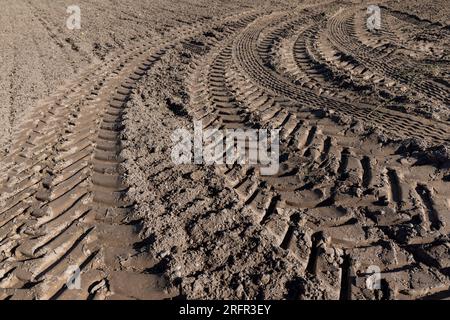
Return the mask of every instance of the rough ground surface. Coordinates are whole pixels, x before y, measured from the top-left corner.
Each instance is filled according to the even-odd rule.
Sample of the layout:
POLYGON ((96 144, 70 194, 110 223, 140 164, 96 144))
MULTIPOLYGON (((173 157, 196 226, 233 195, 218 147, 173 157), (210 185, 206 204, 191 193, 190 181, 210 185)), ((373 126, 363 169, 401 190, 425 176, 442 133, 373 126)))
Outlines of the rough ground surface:
POLYGON ((157 299, 161 298, 280 299, 449 299, 450 274, 449 49, 448 13, 435 1, 424 11, 424 1, 388 1, 381 3, 382 29, 374 33, 366 29, 367 3, 349 1, 259 2, 235 1, 224 3, 199 2, 106 1, 82 2, 82 29, 75 33, 64 28, 66 1, 7 1, 0 23, 4 27, 0 87, 4 155, 0 162, 0 297, 7 299, 157 299), (281 168, 276 176, 261 176, 258 166, 222 166, 176 165, 170 160, 173 130, 181 128, 193 129, 193 120, 201 120, 205 128, 279 128, 281 132, 281 168), (66 285, 72 266, 80 267, 81 283, 79 290, 66 285), (371 291, 365 282, 374 268, 381 271, 381 287, 371 291))
POLYGON ((238 11, 247 6, 246 1, 227 1, 226 5, 218 1, 196 1, 194 11, 192 2, 157 0, 143 0, 138 2, 131 0, 116 1, 112 0, 92 1, 85 0, 75 1, 82 11, 81 30, 69 30, 66 26, 66 20, 69 15, 66 11, 67 7, 74 4, 73 1, 63 0, 4 0, 2 6, 0 40, 2 44, 0 55, 0 97, 2 102, 0 106, 0 154, 4 154, 9 148, 14 130, 36 104, 38 99, 45 97, 66 81, 78 79, 78 73, 92 63, 98 63, 122 50, 131 50, 142 43, 159 38, 171 29, 185 25, 238 11))

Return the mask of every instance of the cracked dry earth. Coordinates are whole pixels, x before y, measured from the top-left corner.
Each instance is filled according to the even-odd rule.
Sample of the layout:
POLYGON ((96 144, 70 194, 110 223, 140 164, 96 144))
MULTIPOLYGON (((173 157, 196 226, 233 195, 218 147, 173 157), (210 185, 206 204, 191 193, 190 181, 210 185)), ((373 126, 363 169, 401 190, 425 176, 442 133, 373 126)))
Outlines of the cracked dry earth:
POLYGON ((180 2, 134 1, 80 1, 84 25, 80 31, 64 31, 65 1, 29 1, 7 1, 0 21, 3 27, 1 79, 2 154, 0 160, 0 298, 7 299, 370 299, 450 299, 450 180, 449 131, 450 43, 449 12, 444 1, 431 1, 424 11, 424 1, 380 1, 382 28, 374 33, 366 28, 368 3, 360 1, 235 1, 224 3, 194 0, 180 2), (280 128, 280 171, 274 176, 261 176, 258 166, 222 166, 174 165, 171 160, 171 132, 182 127, 193 130, 193 120, 201 120, 205 128, 280 128), (381 272, 380 288, 370 290, 365 282, 375 266, 381 272), (73 289, 66 284, 73 266, 79 267, 81 286, 73 289), (19 14, 36 25, 29 36, 19 14), (25 51, 22 39, 35 39, 33 50, 25 51))

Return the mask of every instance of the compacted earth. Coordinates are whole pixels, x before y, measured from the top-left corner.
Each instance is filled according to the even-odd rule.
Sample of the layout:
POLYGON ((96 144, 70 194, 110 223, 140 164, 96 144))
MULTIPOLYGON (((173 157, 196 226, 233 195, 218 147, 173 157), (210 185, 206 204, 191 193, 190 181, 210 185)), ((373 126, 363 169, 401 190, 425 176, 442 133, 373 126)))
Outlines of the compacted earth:
POLYGON ((69 0, 3 0, 0 21, 0 299, 355 299, 450 299, 450 13, 446 1, 299 1, 123 0, 79 1, 81 29, 67 29, 69 0), (195 121, 207 129, 280 129, 279 171, 272 175, 262 175, 259 165, 241 164, 220 165, 178 164, 173 161, 173 133, 180 128, 193 132, 195 121), (380 26, 368 23, 379 18, 380 26))

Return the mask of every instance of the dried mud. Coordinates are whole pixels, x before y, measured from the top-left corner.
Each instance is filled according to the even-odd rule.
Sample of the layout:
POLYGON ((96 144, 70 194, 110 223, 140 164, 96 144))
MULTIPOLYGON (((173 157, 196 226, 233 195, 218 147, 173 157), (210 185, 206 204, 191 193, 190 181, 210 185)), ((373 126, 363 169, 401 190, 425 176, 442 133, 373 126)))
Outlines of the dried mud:
POLYGON ((24 39, 37 39, 31 54, 22 47, 25 43, 12 27, 0 35, 12 44, 3 52, 1 85, 3 134, 0 180, 0 298, 9 299, 361 299, 449 299, 450 271, 449 42, 448 13, 436 2, 426 9, 437 14, 427 17, 421 1, 386 1, 381 3, 382 29, 374 33, 366 28, 368 3, 359 1, 249 2, 210 3, 197 1, 176 2, 133 1, 81 3, 87 10, 82 29, 77 34, 63 29, 64 1, 9 1, 0 23, 27 30, 17 15, 33 16, 32 22, 40 26, 24 39), (171 135, 178 127, 193 130, 193 120, 201 120, 205 128, 276 128, 281 130, 280 170, 275 176, 262 176, 258 166, 238 165, 225 166, 177 165, 171 161, 171 135), (68 267, 76 265, 81 270, 81 287, 75 291, 66 285, 68 267), (369 288, 367 280, 373 270, 380 270, 380 287, 369 288))

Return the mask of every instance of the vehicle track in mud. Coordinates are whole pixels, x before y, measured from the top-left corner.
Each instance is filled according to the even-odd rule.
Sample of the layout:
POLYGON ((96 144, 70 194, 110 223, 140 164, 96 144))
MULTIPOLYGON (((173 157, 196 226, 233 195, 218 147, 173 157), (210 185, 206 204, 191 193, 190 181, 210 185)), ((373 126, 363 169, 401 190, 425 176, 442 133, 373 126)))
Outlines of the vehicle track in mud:
MULTIPOLYGON (((324 71, 340 68, 361 76, 373 67, 383 78, 398 74, 387 65, 371 64, 372 60, 365 56, 355 65, 349 66, 338 59, 342 55, 361 57, 368 49, 357 43, 350 24, 344 29, 336 28, 336 18, 345 11, 345 21, 355 16, 356 10, 340 10, 332 14, 322 30, 317 24, 321 6, 312 10, 269 14, 257 19, 236 36, 211 51, 206 58, 202 57, 191 81, 192 113, 197 120, 202 120, 205 128, 253 128, 263 127, 280 129, 283 143, 281 151, 286 156, 278 177, 264 177, 259 175, 258 168, 238 165, 219 168, 219 172, 236 192, 244 204, 252 207, 256 221, 270 230, 276 243, 296 256, 307 274, 312 274, 326 286, 332 299, 385 298, 420 298, 440 291, 448 293, 449 280, 448 267, 441 259, 448 260, 448 253, 437 257, 437 251, 447 252, 450 208, 448 186, 444 179, 445 167, 440 170, 431 166, 417 166, 414 160, 396 152, 395 145, 385 145, 348 124, 344 125, 332 120, 334 112, 352 117, 362 122, 374 124, 387 134, 403 139, 408 137, 427 138, 435 145, 449 144, 449 128, 446 122, 432 121, 360 102, 349 92, 345 101, 346 88, 337 86, 324 71), (366 271, 371 265, 380 266, 384 280, 381 290, 373 292, 367 290, 364 280, 366 271), (297 34, 294 26, 294 44, 277 56, 276 45, 293 25, 303 30, 297 34), (277 60, 291 59, 286 64, 294 69, 294 79, 272 69, 277 60), (321 46, 329 48, 336 44, 342 33, 352 48, 338 54, 339 46, 333 47, 335 51, 323 52, 321 46), (421 274, 422 280, 414 279, 414 274, 421 274), (436 251, 424 254, 431 248, 436 251)), ((432 99, 448 99, 448 86, 433 90, 433 85, 425 83, 420 88, 410 81, 404 81, 404 85, 423 90, 432 99)))
POLYGON ((143 274, 144 270, 152 267, 156 263, 132 248, 138 241, 139 222, 129 221, 127 215, 132 208, 132 203, 127 202, 126 195, 127 188, 122 182, 122 173, 120 165, 122 115, 129 96, 139 80, 161 55, 175 44, 184 41, 215 26, 221 26, 239 19, 250 19, 239 14, 235 17, 181 28, 155 43, 144 44, 135 49, 125 51, 102 66, 94 66, 83 74, 79 81, 68 84, 35 108, 30 120, 24 123, 15 140, 15 144, 8 156, 2 160, 2 174, 1 239, 0 246, 2 251, 0 286, 3 298, 13 299, 28 298, 48 299, 53 298, 105 298, 114 291, 112 298, 163 298, 175 295, 164 292, 164 280, 157 275, 143 274), (65 273, 70 265, 79 266, 83 274, 83 293, 67 290, 65 273))
MULTIPOLYGON (((448 105, 449 87, 447 79, 414 70, 415 61, 404 61, 401 54, 394 50, 395 31, 385 29, 374 41, 364 27, 363 6, 341 6, 330 0, 324 5, 300 6, 291 11, 256 11, 176 29, 161 39, 123 52, 102 65, 93 65, 75 81, 68 83, 38 105, 16 136, 10 155, 1 160, 0 187, 0 297, 7 299, 36 298, 112 299, 117 298, 171 298, 181 293, 166 289, 162 275, 147 273, 159 261, 136 248, 141 221, 132 219, 133 203, 127 196, 121 153, 122 117, 131 95, 143 76, 164 53, 218 26, 224 39, 208 43, 208 51, 195 55, 185 87, 191 101, 187 111, 206 128, 276 128, 281 130, 281 170, 276 176, 261 176, 258 166, 219 166, 216 172, 237 195, 242 205, 251 209, 255 223, 268 230, 277 245, 296 258, 306 278, 314 278, 331 299, 412 299, 449 296, 450 276, 449 252, 450 198, 448 163, 423 162, 403 149, 402 139, 415 138, 436 147, 449 145, 450 133, 448 122, 403 112, 395 97, 413 94, 432 103, 448 105), (80 266, 84 290, 80 291, 67 290, 65 273, 70 265, 80 266), (367 290, 365 279, 370 266, 379 266, 382 276, 381 290, 367 290), (370 93, 361 96, 362 87, 370 93)), ((423 25, 403 12, 391 11, 394 17, 415 25, 423 25)))

